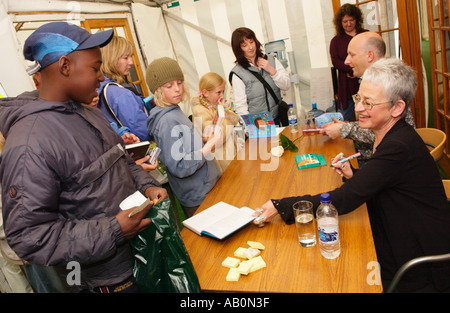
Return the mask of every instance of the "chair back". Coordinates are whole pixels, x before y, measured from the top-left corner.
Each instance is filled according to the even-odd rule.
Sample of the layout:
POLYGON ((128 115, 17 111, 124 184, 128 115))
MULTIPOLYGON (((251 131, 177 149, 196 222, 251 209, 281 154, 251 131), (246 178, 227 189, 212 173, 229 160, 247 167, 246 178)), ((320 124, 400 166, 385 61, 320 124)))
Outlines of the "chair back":
POLYGON ((443 179, 442 181, 444 186, 445 191, 447 198, 447 199, 450 203, 450 180, 443 179))
POLYGON ((443 154, 444 146, 445 148, 445 142, 447 137, 445 133, 439 129, 431 128, 417 128, 416 130, 422 139, 429 149, 432 156, 436 162, 439 161, 443 154))
POLYGON ((386 293, 393 293, 406 272, 417 265, 429 263, 434 263, 445 262, 450 261, 450 253, 445 254, 437 255, 419 257, 411 260, 402 265, 399 270, 395 274, 393 279, 387 288, 386 293))

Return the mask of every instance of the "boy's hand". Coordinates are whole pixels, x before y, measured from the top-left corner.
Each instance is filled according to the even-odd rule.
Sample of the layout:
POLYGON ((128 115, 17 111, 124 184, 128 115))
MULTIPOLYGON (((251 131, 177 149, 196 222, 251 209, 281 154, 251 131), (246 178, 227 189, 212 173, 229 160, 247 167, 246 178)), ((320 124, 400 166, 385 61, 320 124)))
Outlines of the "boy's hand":
POLYGON ((156 204, 156 201, 159 202, 164 200, 168 198, 168 194, 166 189, 158 187, 150 187, 145 190, 145 196, 151 200, 156 204))
POLYGON ((121 210, 116 216, 125 238, 127 240, 132 238, 138 234, 150 225, 152 220, 149 218, 144 218, 153 205, 160 201, 165 200, 168 196, 166 189, 157 187, 148 187, 145 192, 145 196, 149 198, 152 202, 140 212, 130 217, 128 216, 136 207, 125 210, 121 210))
POLYGON ((130 217, 129 218, 129 214, 135 209, 133 208, 126 210, 122 210, 116 215, 116 219, 117 219, 121 228, 125 239, 128 240, 132 238, 142 231, 152 223, 150 218, 144 218, 148 211, 149 211, 153 204, 151 202, 145 209, 138 213, 130 217))

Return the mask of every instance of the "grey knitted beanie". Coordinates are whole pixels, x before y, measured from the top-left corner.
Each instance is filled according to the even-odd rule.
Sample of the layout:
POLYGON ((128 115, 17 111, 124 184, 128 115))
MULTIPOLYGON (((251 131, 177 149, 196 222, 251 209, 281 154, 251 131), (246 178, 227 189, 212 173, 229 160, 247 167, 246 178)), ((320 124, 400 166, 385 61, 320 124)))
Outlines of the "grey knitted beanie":
POLYGON ((154 93, 160 87, 166 83, 175 80, 184 80, 184 75, 177 61, 174 60, 168 57, 162 57, 151 62, 146 71, 146 81, 149 88, 152 93, 154 93))

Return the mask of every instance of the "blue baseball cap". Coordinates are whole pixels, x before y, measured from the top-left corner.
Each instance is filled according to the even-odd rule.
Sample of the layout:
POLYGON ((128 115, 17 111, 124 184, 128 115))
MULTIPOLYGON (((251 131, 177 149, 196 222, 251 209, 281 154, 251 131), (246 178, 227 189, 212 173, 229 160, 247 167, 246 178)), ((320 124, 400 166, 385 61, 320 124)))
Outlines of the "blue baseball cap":
POLYGON ((51 22, 40 27, 33 32, 26 40, 24 46, 24 53, 25 59, 37 62, 34 66, 30 67, 27 71, 29 75, 33 75, 41 69, 46 67, 57 61, 63 56, 67 55, 74 51, 80 50, 84 50, 96 47, 103 47, 109 43, 113 36, 113 29, 91 34, 86 30, 76 25, 65 22, 51 22))

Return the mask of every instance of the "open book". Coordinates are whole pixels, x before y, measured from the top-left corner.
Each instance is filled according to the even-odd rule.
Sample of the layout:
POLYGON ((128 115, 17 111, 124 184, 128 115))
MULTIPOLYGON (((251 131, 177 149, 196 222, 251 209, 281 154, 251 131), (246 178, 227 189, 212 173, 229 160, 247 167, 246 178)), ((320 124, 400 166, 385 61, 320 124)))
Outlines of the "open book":
POLYGON ((238 208, 224 202, 220 202, 205 210, 183 221, 183 225, 199 235, 207 235, 220 240, 226 237, 248 224, 256 218, 254 215, 255 211, 247 207, 238 208))

